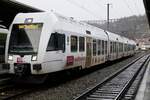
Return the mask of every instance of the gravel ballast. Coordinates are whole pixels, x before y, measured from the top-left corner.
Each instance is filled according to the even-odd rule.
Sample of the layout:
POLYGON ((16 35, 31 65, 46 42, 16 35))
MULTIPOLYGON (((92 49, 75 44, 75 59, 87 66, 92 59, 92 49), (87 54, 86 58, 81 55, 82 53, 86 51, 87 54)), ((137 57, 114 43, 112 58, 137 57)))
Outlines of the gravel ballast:
POLYGON ((127 59, 122 60, 119 62, 108 66, 97 70, 89 73, 90 74, 82 75, 82 76, 75 79, 69 80, 66 82, 59 84, 55 86, 49 87, 47 89, 39 90, 33 93, 27 94, 23 96, 15 98, 15 100, 72 100, 78 96, 92 87, 100 82, 111 74, 115 72, 139 56, 141 54, 136 54, 136 55, 127 59))

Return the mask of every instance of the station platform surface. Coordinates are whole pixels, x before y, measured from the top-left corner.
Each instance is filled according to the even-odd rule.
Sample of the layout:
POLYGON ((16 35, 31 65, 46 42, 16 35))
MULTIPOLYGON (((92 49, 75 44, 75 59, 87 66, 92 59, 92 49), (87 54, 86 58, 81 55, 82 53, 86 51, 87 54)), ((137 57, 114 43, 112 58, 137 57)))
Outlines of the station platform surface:
POLYGON ((143 78, 139 89, 136 96, 135 100, 150 100, 150 61, 147 67, 146 71, 143 78))
POLYGON ((8 70, 3 70, 2 68, 2 64, 0 64, 0 75, 3 74, 4 74, 8 73, 8 70))

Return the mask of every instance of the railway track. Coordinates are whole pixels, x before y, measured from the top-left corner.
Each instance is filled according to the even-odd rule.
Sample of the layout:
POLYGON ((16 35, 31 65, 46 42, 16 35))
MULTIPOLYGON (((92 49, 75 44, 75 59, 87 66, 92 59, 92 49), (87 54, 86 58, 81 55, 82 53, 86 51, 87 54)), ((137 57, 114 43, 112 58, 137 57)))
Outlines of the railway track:
POLYGON ((1 86, 0 91, 0 100, 9 100, 18 96, 24 95, 24 94, 32 92, 36 89, 33 87, 32 88, 26 87, 20 86, 22 87, 14 85, 9 84, 11 85, 7 85, 1 86))
POLYGON ((23 84, 19 85, 21 84, 16 84, 12 83, 12 78, 7 76, 8 75, 5 76, 4 74, 4 76, 0 78, 0 100, 9 100, 15 97, 26 94, 27 93, 33 92, 33 91, 38 88, 34 88, 37 86, 27 86, 29 85, 25 86, 23 84))
MULTIPOLYGON (((0 86, 0 100, 7 100, 12 99, 16 97, 21 96, 26 94, 31 93, 40 89, 40 90, 44 88, 43 87, 35 86, 26 86, 28 87, 23 86, 11 85, 3 85, 5 86, 0 86)), ((126 97, 123 98, 127 98, 130 96, 128 95, 126 95, 126 97)), ((141 59, 139 58, 137 59, 135 60, 137 60, 141 59)), ((131 63, 132 65, 135 61, 131 63)), ((130 65, 126 66, 126 70, 127 68, 127 67, 130 65)), ((81 100, 79 99, 77 98, 77 100, 81 100)), ((45 86, 44 89, 46 88, 45 86)))
POLYGON ((118 71, 112 75, 111 75, 105 79, 104 80, 104 81, 98 84, 92 88, 87 91, 76 98, 73 100, 99 100, 103 99, 115 100, 130 99, 134 97, 134 93, 135 94, 142 78, 144 72, 148 63, 149 59, 149 55, 145 55, 147 56, 142 56, 138 58, 129 64, 118 71))
POLYGON ((2 86, 2 85, 11 83, 11 78, 9 77, 4 78, 0 79, 0 86, 2 86))

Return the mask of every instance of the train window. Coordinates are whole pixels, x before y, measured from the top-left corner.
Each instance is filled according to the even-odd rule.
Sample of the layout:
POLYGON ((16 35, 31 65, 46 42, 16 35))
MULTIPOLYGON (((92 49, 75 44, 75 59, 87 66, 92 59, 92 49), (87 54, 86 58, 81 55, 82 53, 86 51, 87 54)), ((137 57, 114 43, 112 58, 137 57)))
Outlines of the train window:
POLYGON ((121 52, 123 52, 123 43, 121 43, 121 52))
POLYGON ((124 45, 122 42, 122 53, 124 49, 124 48, 123 44, 124 45))
POLYGON ((67 36, 67 45, 69 45, 69 36, 67 36))
POLYGON ((116 48, 115 52, 116 51, 117 54, 118 52, 118 42, 115 43, 116 48))
POLYGON ((133 50, 137 49, 136 48, 135 44, 133 47, 133 50))
POLYGON ((122 48, 121 43, 119 43, 119 52, 121 52, 122 48))
POLYGON ((107 54, 107 41, 105 41, 105 54, 107 54))
POLYGON ((115 46, 114 48, 114 42, 112 42, 112 51, 114 54, 114 50, 115 46))
POLYGON ((104 46, 105 48, 104 44, 104 40, 102 40, 102 55, 104 55, 104 51, 105 49, 104 46))
POLYGON ((118 43, 116 41, 115 43, 115 51, 117 54, 118 47, 118 43))
POLYGON ((121 47, 119 48, 121 48, 120 52, 123 52, 123 44, 121 42, 121 47))
POLYGON ((133 45, 133 51, 135 49, 135 45, 133 45))
POLYGON ((132 45, 129 45, 129 48, 131 52, 132 45))
POLYGON ((119 43, 119 52, 121 52, 121 43, 119 43))
POLYGON ((120 43, 118 43, 118 52, 120 52, 120 43))
POLYGON ((110 53, 114 52, 113 51, 113 44, 114 43, 110 42, 110 53))
POLYGON ((133 47, 134 49, 134 45, 132 45, 132 50, 134 50, 133 47))
POLYGON ((116 42, 114 42, 114 53, 116 53, 116 48, 117 50, 116 43, 116 42))
POLYGON ((113 42, 113 53, 115 53, 115 42, 113 42))
POLYGON ((49 51, 62 50, 64 53, 65 49, 65 35, 63 34, 56 33, 52 33, 50 39, 48 43, 47 50, 45 51, 49 51))
POLYGON ((124 49, 123 44, 122 42, 122 53, 124 49))
POLYGON ((77 50, 78 45, 77 44, 77 36, 71 36, 71 52, 76 52, 77 50))
POLYGON ((8 52, 11 53, 20 54, 20 53, 24 54, 28 54, 37 53, 38 51, 40 40, 41 33, 42 31, 43 23, 33 23, 29 24, 14 24, 12 28, 11 35, 10 34, 9 48, 8 52))
POLYGON ((123 44, 123 49, 125 53, 126 50, 126 46, 127 45, 123 44))
POLYGON ((93 56, 96 56, 96 40, 93 40, 93 56))
POLYGON ((56 40, 58 44, 58 48, 56 49, 61 50, 64 52, 65 52, 65 35, 63 34, 57 34, 57 40, 56 40))
POLYGON ((115 42, 115 51, 117 54, 118 46, 117 44, 119 43, 115 42))
POLYGON ((113 53, 115 53, 115 43, 113 41, 113 53))
POLYGON ((126 51, 126 44, 124 44, 124 51, 126 51))
POLYGON ((50 39, 48 43, 47 51, 50 51, 55 50, 55 43, 54 39, 55 41, 55 37, 54 33, 52 33, 50 39))
POLYGON ((127 43, 127 52, 129 49, 129 45, 127 43))
POLYGON ((101 49, 101 40, 96 41, 98 42, 98 49, 97 52, 98 50, 98 55, 100 55, 101 49))
POLYGON ((85 50, 85 41, 84 37, 79 37, 79 51, 81 52, 85 50))
POLYGON ((126 51, 125 48, 125 44, 123 44, 123 48, 124 52, 126 51))
POLYGON ((113 47, 114 49, 113 43, 112 41, 112 54, 114 52, 113 47))

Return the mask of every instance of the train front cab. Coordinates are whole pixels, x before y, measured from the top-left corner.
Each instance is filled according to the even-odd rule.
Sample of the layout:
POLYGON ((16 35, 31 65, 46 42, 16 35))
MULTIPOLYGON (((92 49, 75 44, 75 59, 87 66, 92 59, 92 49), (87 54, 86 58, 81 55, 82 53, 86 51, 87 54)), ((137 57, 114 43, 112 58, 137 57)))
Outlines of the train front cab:
POLYGON ((8 65, 10 66, 9 73, 12 74, 20 76, 24 76, 37 75, 43 74, 46 69, 42 68, 43 57, 44 57, 48 41, 48 39, 50 36, 52 25, 55 22, 50 20, 52 20, 50 14, 38 13, 31 13, 25 14, 21 13, 16 16, 10 28, 10 34, 8 34, 6 45, 5 62, 7 63, 4 65, 8 65), (44 44, 43 42, 44 39, 44 44))
POLYGON ((37 66, 38 66, 39 69, 41 65, 39 64, 38 63, 37 57, 40 57, 38 51, 40 49, 38 49, 40 42, 40 38, 42 31, 43 24, 41 23, 30 23, 26 24, 26 23, 19 24, 15 23, 16 24, 13 24, 11 33, 9 37, 8 36, 6 55, 6 61, 10 64, 10 68, 9 72, 11 73, 15 73, 17 75, 22 76, 26 76, 31 75, 32 71, 32 67, 33 68, 37 66))

